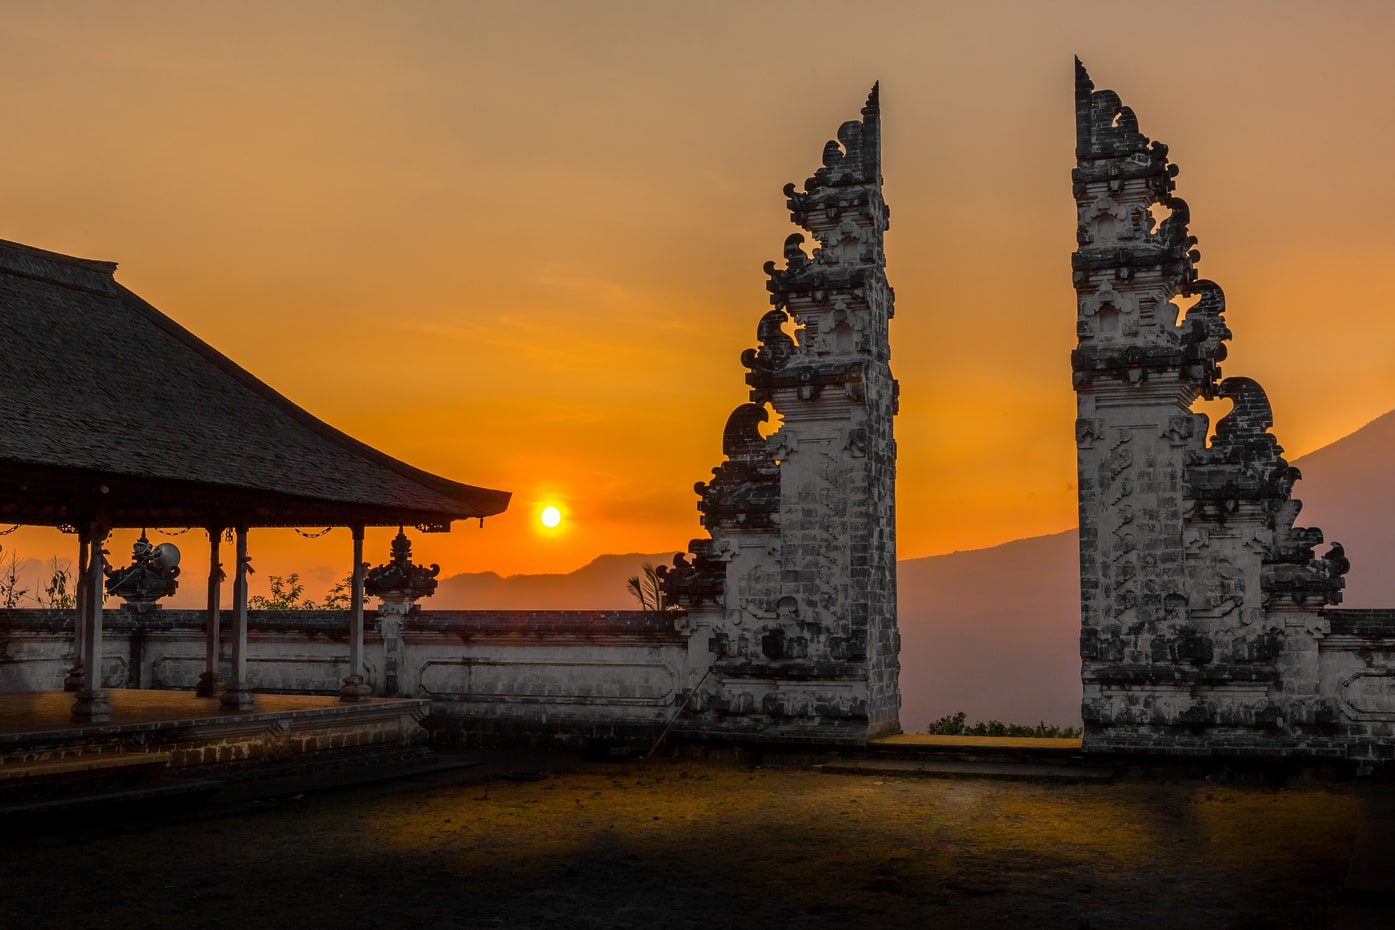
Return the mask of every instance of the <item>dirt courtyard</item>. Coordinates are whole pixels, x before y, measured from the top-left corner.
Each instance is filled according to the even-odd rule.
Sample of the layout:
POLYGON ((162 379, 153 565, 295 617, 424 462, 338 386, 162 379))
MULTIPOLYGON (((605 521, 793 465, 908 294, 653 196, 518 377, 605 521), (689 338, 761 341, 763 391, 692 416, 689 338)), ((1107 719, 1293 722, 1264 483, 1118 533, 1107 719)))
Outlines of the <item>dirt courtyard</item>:
POLYGON ((264 804, 256 813, 55 838, 7 834, 0 860, 0 926, 7 928, 336 928, 436 930, 475 928, 1018 928, 1317 928, 1349 925, 1340 886, 1366 804, 1360 793, 1340 788, 1272 789, 1193 783, 1124 782, 1082 785, 826 775, 807 769, 755 769, 680 761, 588 765, 533 781, 475 780, 422 790, 319 795, 264 804))

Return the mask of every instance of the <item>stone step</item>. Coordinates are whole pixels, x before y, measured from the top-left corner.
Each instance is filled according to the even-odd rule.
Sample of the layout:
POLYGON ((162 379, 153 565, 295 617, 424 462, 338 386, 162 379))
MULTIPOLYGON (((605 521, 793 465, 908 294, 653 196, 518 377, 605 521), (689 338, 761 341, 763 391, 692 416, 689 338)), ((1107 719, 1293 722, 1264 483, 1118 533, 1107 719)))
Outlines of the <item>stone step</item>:
POLYGON ((292 763, 255 763, 232 773, 227 766, 215 766, 205 778, 173 773, 118 786, 100 780, 67 784, 61 793, 50 791, 0 803, 0 822, 34 821, 49 829, 63 829, 67 824, 90 824, 95 813, 101 821, 220 816, 318 792, 351 789, 415 781, 425 786, 449 780, 483 764, 478 758, 439 757, 426 747, 403 747, 373 753, 338 753, 292 763))
POLYGON ((815 767, 826 774, 871 775, 906 777, 986 779, 1067 782, 1104 782, 1112 779, 1116 772, 1111 768, 1073 764, 1005 761, 978 761, 947 759, 920 759, 877 758, 873 759, 838 760, 824 763, 815 767))
POLYGON ((70 758, 47 761, 0 764, 0 782, 5 782, 111 771, 118 769, 145 768, 167 768, 173 756, 167 752, 127 752, 123 753, 91 753, 70 758))
POLYGON ((1078 752, 1025 752, 1009 750, 998 751, 967 748, 959 750, 940 749, 918 750, 899 749, 886 751, 869 748, 864 757, 877 760, 952 761, 970 762, 1072 765, 1089 765, 1092 759, 1078 752))
POLYGON ((1002 762, 1075 766, 1088 765, 1090 760, 1083 753, 1080 739, 1051 738, 975 737, 964 736, 948 737, 913 734, 870 740, 866 746, 867 756, 872 759, 892 759, 994 763, 1002 762))

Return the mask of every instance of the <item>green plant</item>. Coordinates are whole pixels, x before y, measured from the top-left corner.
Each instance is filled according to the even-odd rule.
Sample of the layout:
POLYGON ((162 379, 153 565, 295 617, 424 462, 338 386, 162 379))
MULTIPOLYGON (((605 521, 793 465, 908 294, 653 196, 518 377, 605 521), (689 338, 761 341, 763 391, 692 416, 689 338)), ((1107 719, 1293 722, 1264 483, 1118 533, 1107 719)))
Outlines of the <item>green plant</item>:
POLYGON ((931 735, 964 735, 966 715, 963 711, 942 717, 931 723, 926 732, 931 735))
POLYGON ((1036 725, 1006 724, 996 720, 980 721, 970 725, 966 723, 966 715, 963 711, 934 720, 928 727, 926 732, 932 735, 1047 738, 1079 738, 1082 734, 1081 727, 1048 725, 1043 721, 1036 725))
POLYGON ((51 609, 72 609, 75 605, 74 596, 70 588, 73 579, 70 563, 62 562, 55 556, 50 559, 50 576, 44 592, 44 605, 51 609))
POLYGON ((642 575, 630 577, 627 581, 627 589, 638 601, 642 611, 660 612, 664 610, 663 595, 658 574, 655 568, 651 563, 646 562, 641 565, 642 575))
POLYGON ((304 597, 304 585, 300 580, 297 572, 286 576, 268 575, 271 592, 270 596, 252 595, 248 597, 248 606, 253 609, 289 611, 294 610, 341 610, 350 608, 352 576, 348 576, 331 587, 323 601, 318 602, 304 597))
POLYGON ((303 599, 304 585, 300 582, 298 573, 292 573, 288 576, 268 575, 271 592, 270 596, 252 595, 248 598, 248 606, 253 609, 270 610, 297 610, 314 609, 314 603, 303 599))
POLYGON ((319 609, 330 610, 347 610, 351 607, 352 575, 349 575, 332 586, 319 605, 319 609))

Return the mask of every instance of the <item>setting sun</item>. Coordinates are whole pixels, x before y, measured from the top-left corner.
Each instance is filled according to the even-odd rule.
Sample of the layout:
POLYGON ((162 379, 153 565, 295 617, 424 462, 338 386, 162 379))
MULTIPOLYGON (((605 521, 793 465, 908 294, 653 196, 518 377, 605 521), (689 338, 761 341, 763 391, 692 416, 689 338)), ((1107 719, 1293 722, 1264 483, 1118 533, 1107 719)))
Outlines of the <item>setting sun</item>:
POLYGON ((550 505, 543 508, 540 515, 540 521, 545 527, 554 528, 560 524, 561 520, 561 511, 555 506, 550 505))

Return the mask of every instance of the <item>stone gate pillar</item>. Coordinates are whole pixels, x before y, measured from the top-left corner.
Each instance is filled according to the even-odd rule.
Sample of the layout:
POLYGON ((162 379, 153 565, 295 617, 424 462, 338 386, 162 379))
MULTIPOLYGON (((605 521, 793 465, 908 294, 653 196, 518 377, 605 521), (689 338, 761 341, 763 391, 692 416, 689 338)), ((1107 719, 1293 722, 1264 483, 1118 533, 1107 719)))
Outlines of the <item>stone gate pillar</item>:
POLYGON ((1077 249, 1072 258, 1078 344, 1073 354, 1080 524, 1082 703, 1086 748, 1209 754, 1220 749, 1282 751, 1323 739, 1313 732, 1325 713, 1315 695, 1317 674, 1312 636, 1321 633, 1320 607, 1340 601, 1344 557, 1314 558, 1322 531, 1293 525, 1301 504, 1290 496, 1298 474, 1281 456, 1265 391, 1250 378, 1220 378, 1228 338, 1223 292, 1215 283, 1199 279, 1188 204, 1173 193, 1178 169, 1168 161, 1168 147, 1141 134, 1135 113, 1111 90, 1098 90, 1076 61, 1077 166, 1071 176, 1078 214, 1077 249), (1230 400, 1233 405, 1208 439, 1209 418, 1192 408, 1199 398, 1230 400))
POLYGON ((890 371, 889 322, 893 313, 892 291, 886 280, 883 241, 890 213, 882 196, 879 96, 875 86, 857 120, 845 122, 823 151, 823 164, 803 185, 784 188, 792 220, 815 239, 810 253, 803 233, 785 239, 783 267, 767 262, 771 308, 757 324, 758 347, 743 354, 750 399, 729 418, 722 445, 728 459, 698 491, 708 540, 696 540, 663 576, 666 599, 689 608, 695 675, 707 674, 679 726, 687 733, 840 743, 899 731, 899 637, 896 618, 895 447, 893 432, 898 386, 890 371), (774 411, 774 434, 764 439, 760 430, 774 411))

